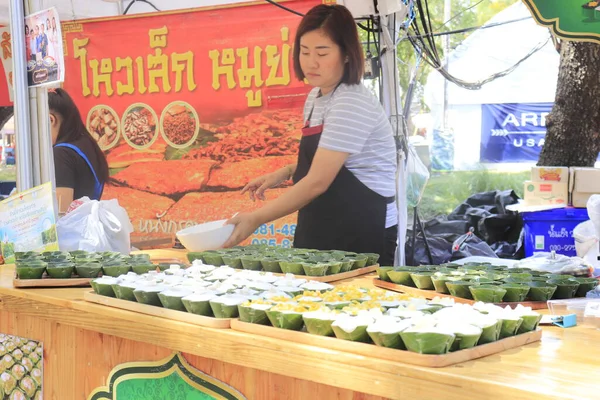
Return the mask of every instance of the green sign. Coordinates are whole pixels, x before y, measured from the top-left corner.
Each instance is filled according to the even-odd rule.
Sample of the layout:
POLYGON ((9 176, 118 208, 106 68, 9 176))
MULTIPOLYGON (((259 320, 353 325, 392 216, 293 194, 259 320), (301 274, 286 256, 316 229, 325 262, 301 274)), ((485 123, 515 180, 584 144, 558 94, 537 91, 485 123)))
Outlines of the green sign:
POLYGON ((600 42, 600 1, 570 0, 523 0, 532 13, 535 20, 541 25, 549 27, 555 35, 564 39, 571 40, 591 41, 600 42))
POLYGON ((172 356, 158 362, 133 362, 120 365, 111 371, 106 387, 98 388, 91 393, 88 400, 171 400, 175 399, 190 400, 246 400, 244 396, 236 390, 190 366, 179 352, 172 356))

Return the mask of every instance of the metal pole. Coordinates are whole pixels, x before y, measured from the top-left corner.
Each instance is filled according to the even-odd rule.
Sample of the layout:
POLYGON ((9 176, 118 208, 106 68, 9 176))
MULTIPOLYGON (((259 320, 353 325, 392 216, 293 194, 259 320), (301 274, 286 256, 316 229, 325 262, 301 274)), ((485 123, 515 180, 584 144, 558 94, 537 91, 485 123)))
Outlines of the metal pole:
POLYGON ((17 187, 19 191, 26 190, 34 186, 30 131, 29 108, 29 97, 27 75, 27 58, 25 52, 26 50, 24 34, 24 9, 22 0, 11 0, 9 3, 10 27, 11 28, 14 93, 15 149, 17 176, 17 187))
MULTIPOLYGON (((442 124, 443 130, 448 129, 448 80, 444 78, 444 85, 443 108, 443 119, 442 124)), ((444 68, 447 72, 449 68, 450 42, 450 35, 446 34, 444 37, 444 68)), ((445 23, 451 19, 451 0, 444 0, 444 21, 445 23)))

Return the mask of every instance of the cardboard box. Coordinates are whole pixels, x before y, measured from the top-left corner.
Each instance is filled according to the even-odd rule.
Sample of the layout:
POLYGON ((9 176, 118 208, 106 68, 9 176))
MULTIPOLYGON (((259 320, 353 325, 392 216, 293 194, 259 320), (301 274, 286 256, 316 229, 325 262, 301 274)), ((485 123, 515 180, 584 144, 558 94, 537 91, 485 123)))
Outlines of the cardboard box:
POLYGON ((552 181, 544 182, 524 181, 524 195, 525 205, 530 206, 545 205, 564 204, 564 205, 568 204, 569 196, 569 187, 567 182, 560 182, 552 181))
POLYGON ((531 168, 531 181, 536 182, 542 182, 553 181, 565 183, 569 181, 569 167, 536 167, 531 168))
POLYGON ((589 168, 575 167, 570 169, 570 181, 571 203, 574 207, 579 207, 583 208, 587 206, 588 199, 594 194, 600 194, 600 169, 594 168, 589 168))

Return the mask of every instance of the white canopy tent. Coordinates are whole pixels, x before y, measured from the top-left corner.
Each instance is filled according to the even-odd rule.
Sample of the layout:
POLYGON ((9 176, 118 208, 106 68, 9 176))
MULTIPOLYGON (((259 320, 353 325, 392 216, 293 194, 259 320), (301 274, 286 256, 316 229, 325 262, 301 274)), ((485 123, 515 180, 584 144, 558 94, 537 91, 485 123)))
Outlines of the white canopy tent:
MULTIPOLYGON (((462 88, 451 82, 448 86, 448 125, 446 129, 452 130, 454 135, 454 168, 459 170, 464 169, 471 169, 479 165, 482 128, 482 104, 531 103, 550 103, 554 102, 559 62, 559 55, 552 42, 548 30, 536 24, 532 18, 479 30, 472 34, 449 55, 449 72, 460 79, 470 82, 478 81, 511 67, 542 42, 547 44, 522 63, 510 74, 486 84, 480 90, 470 90, 462 88)), ((425 99, 432 112, 434 120, 434 129, 443 129, 444 78, 438 73, 431 73, 425 88, 425 99)), ((530 12, 523 3, 518 2, 498 14, 487 23, 488 25, 530 17, 530 12)), ((527 168, 532 165, 521 163, 516 165, 506 164, 486 165, 487 167, 518 168, 527 168)))
MULTIPOLYGON (((24 28, 23 16, 55 6, 62 20, 70 20, 121 15, 125 9, 129 7, 128 14, 156 12, 156 8, 161 11, 248 2, 247 0, 153 0, 149 2, 124 0, 0 0, 0 25, 10 25, 13 39, 13 71, 24 71, 14 75, 15 93, 14 99, 15 111, 15 123, 21 145, 16 147, 19 161, 17 179, 19 191, 46 182, 54 182, 54 172, 48 121, 47 94, 45 89, 23 89, 27 87, 23 36, 24 28)), ((395 127, 401 117, 401 110, 399 88, 394 89, 392 82, 397 82, 394 77, 397 73, 396 54, 396 44, 399 25, 406 16, 407 9, 400 0, 392 0, 385 2, 380 2, 381 14, 382 25, 390 28, 382 34, 382 48, 388 48, 382 60, 382 65, 384 84, 384 106, 395 127), (394 14, 398 16, 395 27, 390 17, 394 14)), ((404 164, 400 163, 398 174, 398 194, 400 243, 403 244, 406 230, 407 211, 405 205, 405 174, 404 164)), ((337 2, 347 6, 356 18, 372 15, 375 3, 363 0, 338 0, 337 2)), ((404 264, 404 245, 399 245, 395 263, 399 265, 404 264)))

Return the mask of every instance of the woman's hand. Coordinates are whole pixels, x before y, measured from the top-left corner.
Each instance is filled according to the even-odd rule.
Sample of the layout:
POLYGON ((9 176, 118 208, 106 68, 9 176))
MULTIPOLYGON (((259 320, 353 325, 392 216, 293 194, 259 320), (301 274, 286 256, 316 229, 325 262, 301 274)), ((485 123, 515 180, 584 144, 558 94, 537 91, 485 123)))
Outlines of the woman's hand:
POLYGON ((269 174, 257 178, 248 183, 243 189, 241 193, 243 194, 248 192, 251 200, 256 202, 256 199, 265 200, 264 194, 265 190, 273 188, 279 185, 288 179, 290 174, 290 169, 286 167, 269 174))
POLYGON ((225 248, 232 247, 237 245, 246 239, 252 234, 254 233, 261 223, 255 214, 251 213, 240 213, 235 216, 225 223, 235 225, 234 231, 231 236, 228 240, 224 245, 225 248))

